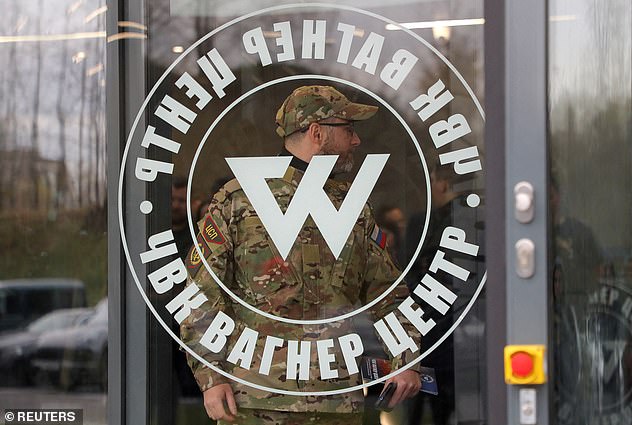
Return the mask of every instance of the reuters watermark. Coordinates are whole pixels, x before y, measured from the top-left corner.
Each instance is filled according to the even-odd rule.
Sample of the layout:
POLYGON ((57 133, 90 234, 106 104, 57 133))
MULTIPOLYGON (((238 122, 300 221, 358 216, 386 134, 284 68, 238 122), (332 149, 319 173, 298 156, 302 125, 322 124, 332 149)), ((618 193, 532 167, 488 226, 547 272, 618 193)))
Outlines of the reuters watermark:
POLYGON ((6 409, 3 413, 4 420, 6 425, 21 424, 53 425, 62 424, 66 424, 83 425, 83 409, 6 409))

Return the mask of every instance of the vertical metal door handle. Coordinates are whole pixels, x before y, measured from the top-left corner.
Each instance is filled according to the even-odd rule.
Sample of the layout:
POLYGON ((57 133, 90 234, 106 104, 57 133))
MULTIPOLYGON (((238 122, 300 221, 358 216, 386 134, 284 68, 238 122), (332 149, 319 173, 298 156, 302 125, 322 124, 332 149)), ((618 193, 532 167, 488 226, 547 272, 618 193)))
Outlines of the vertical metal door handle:
POLYGON ((531 222, 534 217, 534 188, 529 182, 521 181, 515 185, 514 189, 515 205, 515 217, 518 222, 525 224, 531 222))
POLYGON ((525 279, 533 276, 535 272, 535 246, 532 240, 524 238, 517 241, 515 245, 516 255, 516 272, 518 276, 525 279))

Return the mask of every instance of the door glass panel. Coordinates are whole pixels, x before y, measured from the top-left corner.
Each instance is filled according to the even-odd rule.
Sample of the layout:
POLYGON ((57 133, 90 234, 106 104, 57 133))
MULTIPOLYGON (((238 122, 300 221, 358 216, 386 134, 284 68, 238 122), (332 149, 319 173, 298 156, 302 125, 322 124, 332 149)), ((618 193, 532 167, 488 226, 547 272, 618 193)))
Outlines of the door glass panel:
POLYGON ((107 237, 105 159, 105 1, 56 1, 26 0, 4 2, 0 28, 0 260, 0 409, 7 409, 81 409, 84 423, 105 424, 107 393, 107 237))
POLYGON ((629 1, 555 1, 550 2, 549 62, 550 102, 551 209, 553 257, 552 296, 554 308, 553 330, 555 407, 557 423, 575 425, 629 423, 632 419, 632 335, 630 325, 630 307, 632 303, 632 247, 630 210, 632 203, 629 187, 632 156, 631 130, 632 114, 632 33, 632 6, 629 1))
MULTIPOLYGON (((130 135, 123 160, 127 215, 145 220, 149 245, 156 253, 130 251, 128 260, 153 314, 150 333, 150 394, 152 423, 209 423, 200 393, 227 383, 239 407, 238 415, 261 415, 257 410, 296 412, 308 423, 342 412, 368 424, 484 423, 484 221, 484 114, 480 106, 483 87, 483 3, 467 1, 334 2, 323 4, 257 1, 241 2, 206 2, 174 0, 147 2, 147 99, 130 135), (394 369, 427 367, 425 391, 388 413, 372 408, 382 388, 372 376, 361 377, 361 365, 379 364, 394 369), (188 282, 164 276, 170 264, 188 269, 188 282), (347 103, 332 89, 312 86, 333 86, 351 102, 370 106, 332 107, 335 102, 347 103), (191 310, 179 309, 183 296, 193 300, 191 310), (165 330, 181 338, 175 343, 165 330), (297 88, 296 97, 283 102, 297 88)), ((122 222, 125 239, 133 240, 135 228, 122 222)))

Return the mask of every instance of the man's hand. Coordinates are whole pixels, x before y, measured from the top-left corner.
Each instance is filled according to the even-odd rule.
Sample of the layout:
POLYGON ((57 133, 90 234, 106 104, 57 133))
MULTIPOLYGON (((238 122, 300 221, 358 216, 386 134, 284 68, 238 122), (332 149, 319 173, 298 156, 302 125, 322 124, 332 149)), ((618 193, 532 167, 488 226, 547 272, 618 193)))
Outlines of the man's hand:
POLYGON ((237 414, 237 408, 232 388, 229 384, 220 384, 207 389, 203 394, 204 402, 204 406, 209 417, 214 420, 220 420, 230 422, 234 422, 237 414))
POLYGON ((384 382, 385 387, 391 382, 395 382, 397 386, 395 391, 388 406, 390 408, 392 408, 399 403, 408 398, 414 397, 419 391, 421 387, 420 375, 418 372, 411 370, 406 370, 384 382))

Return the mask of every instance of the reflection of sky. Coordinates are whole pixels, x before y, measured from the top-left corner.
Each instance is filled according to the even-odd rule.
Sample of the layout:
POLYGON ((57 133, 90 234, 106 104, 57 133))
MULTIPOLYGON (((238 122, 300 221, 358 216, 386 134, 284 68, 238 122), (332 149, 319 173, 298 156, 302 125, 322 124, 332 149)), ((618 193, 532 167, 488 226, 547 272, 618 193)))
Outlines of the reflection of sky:
POLYGON ((550 97, 551 155, 553 174, 559 183, 562 202, 561 207, 562 214, 579 219, 591 228, 600 243, 609 253, 619 255, 632 249, 629 236, 632 223, 629 213, 632 203, 629 188, 632 152, 629 123, 632 112, 632 5, 629 0, 555 0, 550 3, 550 15, 570 15, 576 19, 563 22, 552 22, 549 27, 549 89, 550 97))
MULTIPOLYGON (((95 133, 104 141, 105 103, 104 70, 96 71, 90 75, 85 74, 104 62, 106 38, 93 35, 105 30, 105 14, 94 14, 105 5, 103 0, 26 0, 7 4, 0 19, 0 53, 4 63, 0 70, 0 126, 4 136, 0 141, 0 149, 36 148, 42 156, 52 159, 65 158, 72 180, 76 177, 78 164, 83 163, 83 173, 91 173, 89 167, 94 155, 95 133), (92 33, 88 38, 61 41, 23 42, 10 41, 5 37, 71 34, 92 33), (60 115, 66 121, 63 136, 60 115), (37 79, 39 74, 40 85, 36 103, 37 79), (33 137, 34 122, 37 129, 37 139, 33 137), (85 59, 80 60, 79 52, 85 52, 85 59)), ((151 47, 149 51, 152 61, 166 68, 177 56, 172 50, 174 46, 188 47, 204 33, 238 15, 265 7, 293 3, 289 1, 249 0, 213 2, 196 0, 194 4, 209 8, 199 22, 188 16, 177 16, 183 6, 191 5, 191 0, 171 0, 172 11, 164 5, 149 5, 151 47)), ((353 0, 344 4, 367 9, 399 21, 412 21, 441 19, 474 18, 482 16, 482 1, 461 0, 457 1, 402 0, 388 2, 373 0, 365 1, 353 0)), ((441 44, 434 40, 430 28, 414 31, 441 50, 463 75, 482 102, 482 26, 453 28, 451 42, 441 44)), ((355 37, 354 46, 356 52, 371 30, 386 37, 383 52, 384 59, 402 46, 420 55, 417 74, 422 76, 418 84, 420 93, 439 78, 445 78, 439 62, 426 54, 419 54, 418 42, 410 40, 401 45, 402 31, 388 31, 381 24, 366 28, 364 37, 355 37)), ((249 28, 235 28, 234 36, 218 40, 217 46, 230 62, 240 66, 250 58, 242 56, 241 34, 249 28), (235 48, 235 37, 239 37, 240 49, 235 48)), ((338 11, 319 12, 314 15, 335 23, 337 15, 345 23, 352 14, 338 11)), ((376 91, 383 85, 378 76, 366 75, 359 84, 376 91)), ((311 60, 309 72, 330 74, 330 64, 311 60)), ((337 76, 356 80, 358 74, 349 65, 338 69, 337 76)), ((391 99, 403 111, 414 112, 407 104, 407 95, 391 99)), ((281 18, 277 15, 259 19, 259 25, 270 26, 281 18)), ((300 54, 298 40, 303 29, 294 27, 295 49, 300 54)), ((188 59, 181 68, 189 69, 196 64, 188 59)), ((481 135, 482 125, 477 122, 472 130, 481 135)), ((327 47, 337 52, 338 45, 336 41, 327 47)), ((459 93, 455 93, 454 105, 460 104, 459 93)), ((339 34, 332 25, 328 30, 334 35, 339 34)), ((357 25, 364 26, 362 20, 355 17, 357 25)), ((274 41, 269 39, 269 45, 274 47, 274 41)), ((194 8, 187 8, 189 15, 194 8)))
MULTIPOLYGON (((613 99, 629 99, 631 95, 632 37, 632 6, 628 0, 615 0, 606 2, 599 0, 559 0, 551 2, 550 15, 573 16, 573 20, 550 23, 549 43, 550 50, 551 94, 553 104, 565 98, 578 96, 592 98, 599 103, 613 99)), ((587 109, 579 112, 586 113, 592 112, 587 109)))
POLYGON ((0 126, 3 136, 0 140, 0 149, 37 149, 41 156, 50 159, 58 159, 65 157, 72 181, 77 177, 80 151, 82 158, 84 173, 94 172, 95 149, 100 149, 101 162, 104 158, 105 87, 104 82, 105 37, 97 35, 105 29, 105 13, 94 15, 104 4, 104 0, 81 1, 73 0, 23 0, 18 2, 6 2, 0 20, 0 55, 2 62, 0 69, 0 126), (67 34, 76 36, 84 33, 83 38, 53 41, 24 41, 34 36, 44 40, 48 37, 67 34), (102 144, 98 147, 94 142, 98 135, 102 144), (65 126, 62 134, 62 120, 65 126))
MULTIPOLYGON (((151 37, 171 40, 171 44, 156 42, 155 46, 164 46, 164 52, 160 56, 165 61, 176 56, 170 51, 173 45, 188 47, 203 34, 236 17, 268 7, 288 4, 305 3, 297 1, 250 0, 215 2, 199 0, 171 0, 170 9, 157 7, 152 7, 149 12, 156 23, 151 37), (195 30, 195 24, 199 24, 203 32, 198 34, 195 30)), ((483 14, 483 2, 468 0, 447 1, 417 0, 398 0, 386 2, 380 0, 352 1, 329 1, 319 2, 355 7, 376 13, 398 22, 427 21, 450 19, 481 18, 483 14)), ((338 14, 348 13, 334 8, 323 13, 325 8, 301 8, 306 20, 313 16, 317 17, 326 15, 330 20, 338 14)), ((297 11, 279 10, 267 13, 269 23, 283 21, 297 11)), ((453 28, 453 34, 467 32, 468 39, 477 38, 479 33, 482 35, 482 25, 472 28, 453 28)), ((432 41, 432 31, 428 29, 415 31, 421 36, 432 41)), ((385 35, 390 32, 381 27, 380 34, 385 35)))
MULTIPOLYGON (((170 0, 170 5, 173 16, 205 16, 228 17, 239 16, 252 11, 289 3, 306 3, 301 1, 258 0, 235 0, 228 2, 224 2, 193 0, 170 0)), ((348 0, 343 3, 348 6, 366 9, 372 9, 376 7, 381 7, 385 4, 384 0, 348 0)), ((434 0, 388 0, 389 6, 400 8, 412 7, 421 3, 438 3, 434 0)), ((337 0, 325 0, 321 1, 314 1, 314 3, 333 4, 342 4, 337 0)))

